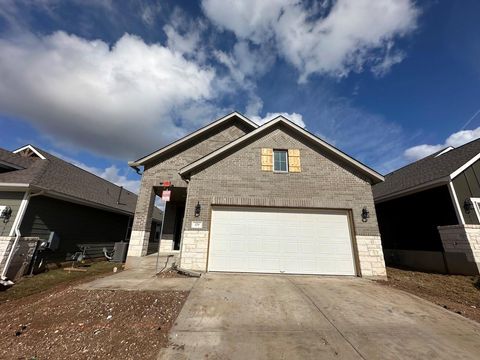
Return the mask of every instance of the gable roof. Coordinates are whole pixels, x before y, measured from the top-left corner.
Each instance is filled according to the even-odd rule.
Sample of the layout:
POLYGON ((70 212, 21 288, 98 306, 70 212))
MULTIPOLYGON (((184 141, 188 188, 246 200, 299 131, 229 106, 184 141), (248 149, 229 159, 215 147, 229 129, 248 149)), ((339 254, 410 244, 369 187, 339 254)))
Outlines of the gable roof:
POLYGON ((259 126, 253 122, 243 115, 235 111, 211 123, 188 135, 158 150, 135 161, 130 161, 128 164, 133 167, 140 166, 144 165, 147 162, 162 155, 163 154, 178 147, 186 142, 198 137, 206 132, 224 124, 230 121, 238 119, 253 129, 255 129, 259 126))
POLYGON ((373 187, 373 193, 376 201, 382 201, 405 194, 412 193, 431 187, 446 184, 452 180, 469 166, 480 158, 480 138, 457 148, 448 147, 435 153, 399 169, 385 176, 386 181, 373 187))
POLYGON ((0 173, 0 188, 13 186, 22 187, 28 187, 45 191, 45 195, 61 198, 70 201, 123 213, 133 214, 135 210, 137 195, 89 172, 80 168, 30 144, 29 147, 42 156, 24 157, 17 150, 13 152, 0 148, 0 160, 18 165, 19 169, 17 170, 0 173))
POLYGON ((44 160, 45 158, 42 153, 41 153, 32 146, 32 145, 29 144, 13 151, 13 153, 18 154, 18 153, 23 154, 21 153, 29 154, 29 156, 35 156, 40 158, 44 160))
POLYGON ((215 151, 195 161, 179 170, 180 175, 185 176, 203 164, 219 156, 226 151, 235 147, 240 147, 249 139, 269 129, 278 124, 282 124, 312 141, 321 147, 349 164, 354 168, 358 170, 372 180, 372 183, 377 183, 383 181, 383 176, 367 166, 314 135, 282 116, 279 116, 264 124, 253 131, 237 139, 215 151))

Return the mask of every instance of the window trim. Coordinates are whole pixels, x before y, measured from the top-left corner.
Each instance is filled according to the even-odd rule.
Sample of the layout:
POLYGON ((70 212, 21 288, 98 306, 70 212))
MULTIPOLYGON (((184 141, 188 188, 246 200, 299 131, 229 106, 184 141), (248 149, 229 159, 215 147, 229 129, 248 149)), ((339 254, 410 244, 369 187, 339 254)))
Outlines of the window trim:
POLYGON ((289 173, 289 169, 288 150, 286 149, 272 149, 272 169, 274 173, 289 173), (275 152, 284 152, 286 156, 285 158, 286 162, 286 170, 276 170, 275 167, 275 152))
POLYGON ((471 197, 470 199, 472 202, 474 206, 475 213, 477 217, 477 219, 480 223, 480 198, 476 197, 471 197))

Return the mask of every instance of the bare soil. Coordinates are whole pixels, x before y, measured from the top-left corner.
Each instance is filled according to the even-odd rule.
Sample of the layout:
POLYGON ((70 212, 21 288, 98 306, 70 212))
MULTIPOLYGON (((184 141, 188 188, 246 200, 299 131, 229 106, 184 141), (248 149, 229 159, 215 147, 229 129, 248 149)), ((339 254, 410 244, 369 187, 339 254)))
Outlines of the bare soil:
POLYGON ((159 349, 168 345, 168 333, 188 296, 188 292, 174 291, 157 292, 146 291, 79 290, 73 288, 73 284, 78 284, 80 280, 67 283, 63 282, 39 293, 24 297, 5 301, 0 306, 0 359, 156 359, 159 349))
POLYGON ((451 311, 471 319, 480 323, 480 278, 476 276, 448 275, 427 273, 387 267, 388 281, 379 281, 379 283, 406 291, 430 301, 451 311))

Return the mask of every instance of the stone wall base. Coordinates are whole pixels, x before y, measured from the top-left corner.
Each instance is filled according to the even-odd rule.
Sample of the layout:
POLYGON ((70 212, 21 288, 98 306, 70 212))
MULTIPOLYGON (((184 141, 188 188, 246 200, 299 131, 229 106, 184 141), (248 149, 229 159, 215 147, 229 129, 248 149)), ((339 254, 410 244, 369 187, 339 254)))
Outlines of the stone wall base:
MULTIPOLYGON (((7 278, 14 281, 24 275, 28 271, 39 237, 21 237, 18 242, 11 262, 6 275, 7 278)), ((0 272, 3 272, 4 266, 5 266, 15 240, 15 237, 0 237, 0 272)))
POLYGON ((128 252, 127 257, 136 256, 146 256, 147 254, 150 235, 150 231, 146 231, 142 230, 143 231, 134 230, 131 234, 129 244, 128 252))
POLYGON ((480 273, 480 225, 452 225, 450 226, 439 226, 438 228, 446 256, 448 269, 449 273, 456 273, 470 275, 476 275, 480 273))
POLYGON ((160 247, 159 250, 161 253, 166 252, 164 253, 172 252, 173 250, 174 245, 174 241, 169 239, 161 239, 160 243, 160 247))
POLYGON ((11 249, 11 247, 15 239, 15 237, 2 236, 1 238, 0 236, 0 273, 3 272, 4 266, 5 264, 11 249))
POLYGON ((181 256, 180 261, 180 265, 183 269, 206 272, 207 268, 208 247, 209 231, 202 231, 193 230, 189 231, 184 231, 183 235, 181 256))
POLYGON ((367 278, 382 279, 386 279, 387 275, 380 236, 363 236, 357 235, 356 240, 360 270, 361 276, 367 278))

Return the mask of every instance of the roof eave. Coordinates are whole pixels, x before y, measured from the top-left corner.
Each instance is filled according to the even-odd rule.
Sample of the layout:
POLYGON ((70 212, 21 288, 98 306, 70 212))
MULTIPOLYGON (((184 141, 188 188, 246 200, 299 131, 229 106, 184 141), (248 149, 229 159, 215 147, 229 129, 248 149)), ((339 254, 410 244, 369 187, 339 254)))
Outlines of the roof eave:
POLYGON ((0 191, 14 191, 25 190, 29 189, 30 185, 31 184, 25 183, 4 183, 0 182, 0 191))
POLYGON ((480 152, 456 170, 451 174, 450 175, 450 179, 452 180, 459 175, 469 167, 477 161, 480 160, 480 152))
POLYGON ((450 175, 442 178, 431 181, 414 186, 391 193, 384 195, 376 197, 374 196, 375 203, 379 203, 410 195, 436 187, 448 184, 451 180, 450 175))
POLYGON ((225 122, 231 118, 235 116, 243 121, 254 129, 258 128, 258 125, 243 115, 236 111, 231 113, 207 125, 184 137, 154 152, 146 156, 134 161, 129 161, 128 164, 130 167, 134 167, 143 166, 146 162, 150 161, 165 152, 173 149, 177 147, 187 141, 192 139, 201 134, 225 122))
POLYGON ((384 181, 384 177, 375 171, 344 153, 338 149, 300 127, 282 116, 278 116, 278 117, 266 123, 250 133, 243 136, 215 151, 180 169, 179 174, 185 177, 196 168, 206 162, 214 158, 218 155, 236 146, 242 142, 271 127, 281 122, 300 132, 305 136, 318 143, 327 149, 350 163, 360 170, 372 180, 372 184, 380 183, 384 181))

